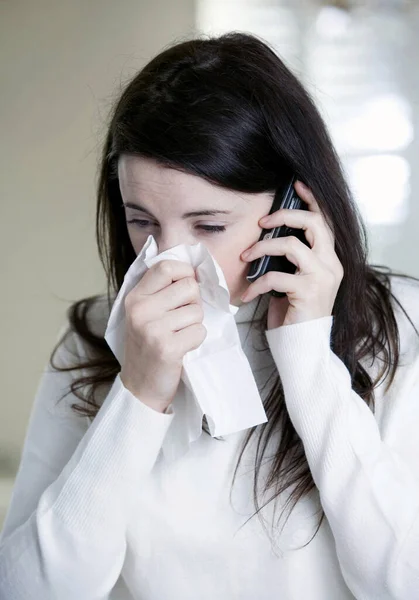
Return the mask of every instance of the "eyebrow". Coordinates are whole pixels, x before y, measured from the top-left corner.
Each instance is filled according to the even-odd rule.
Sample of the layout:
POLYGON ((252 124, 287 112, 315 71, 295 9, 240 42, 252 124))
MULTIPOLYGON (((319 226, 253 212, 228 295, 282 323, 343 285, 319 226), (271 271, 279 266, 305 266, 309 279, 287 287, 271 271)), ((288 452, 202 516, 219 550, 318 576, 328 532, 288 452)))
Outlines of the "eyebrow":
MULTIPOLYGON (((191 217, 202 216, 213 216, 217 214, 231 214, 231 211, 225 210, 213 210, 208 209, 204 210, 187 212, 182 215, 182 219, 186 219, 191 217)), ((149 211, 144 207, 138 204, 130 203, 132 202, 122 203, 122 206, 143 212, 154 218, 155 218, 150 211, 149 211)))

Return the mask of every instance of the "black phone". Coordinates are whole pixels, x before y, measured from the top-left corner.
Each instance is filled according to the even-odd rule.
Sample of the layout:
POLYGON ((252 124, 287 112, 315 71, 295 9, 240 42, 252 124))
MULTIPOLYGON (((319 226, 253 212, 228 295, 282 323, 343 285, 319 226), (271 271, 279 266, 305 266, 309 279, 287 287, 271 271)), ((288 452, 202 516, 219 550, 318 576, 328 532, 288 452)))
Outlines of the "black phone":
MULTIPOLYGON (((294 274, 297 268, 294 264, 287 259, 285 255, 277 256, 269 256, 265 255, 249 263, 251 264, 246 278, 250 283, 270 271, 279 271, 291 274, 294 274)), ((297 179, 296 175, 292 174, 287 177, 278 185, 269 215, 282 208, 291 209, 308 210, 307 204, 300 199, 295 190, 294 185, 297 179)), ((263 229, 260 236, 259 240, 288 236, 293 235, 308 246, 310 246, 305 236, 304 230, 299 228, 291 228, 285 225, 281 225, 272 229, 263 229)), ((286 296, 286 292, 279 292, 271 289, 270 294, 276 297, 282 297, 286 296)))

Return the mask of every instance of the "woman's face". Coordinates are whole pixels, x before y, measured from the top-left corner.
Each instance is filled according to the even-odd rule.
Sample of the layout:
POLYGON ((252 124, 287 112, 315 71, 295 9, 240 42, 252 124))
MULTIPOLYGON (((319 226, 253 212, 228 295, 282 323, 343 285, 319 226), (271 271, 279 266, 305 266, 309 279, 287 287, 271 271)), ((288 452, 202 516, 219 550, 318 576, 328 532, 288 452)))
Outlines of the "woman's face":
POLYGON ((181 244, 193 245, 202 242, 218 263, 223 271, 230 294, 230 303, 238 307, 242 304, 240 297, 250 285, 245 277, 249 269, 249 263, 241 260, 241 253, 258 241, 261 231, 258 221, 263 216, 269 213, 273 200, 273 193, 247 194, 219 188, 194 175, 183 173, 160 165, 152 159, 123 154, 119 159, 118 170, 121 194, 124 203, 128 232, 134 251, 138 255, 150 234, 155 238, 159 253, 181 244), (186 216, 191 211, 214 211, 213 215, 202 215, 186 216), (136 205, 138 209, 126 206, 127 204, 136 205), (210 231, 211 226, 221 230, 210 231))

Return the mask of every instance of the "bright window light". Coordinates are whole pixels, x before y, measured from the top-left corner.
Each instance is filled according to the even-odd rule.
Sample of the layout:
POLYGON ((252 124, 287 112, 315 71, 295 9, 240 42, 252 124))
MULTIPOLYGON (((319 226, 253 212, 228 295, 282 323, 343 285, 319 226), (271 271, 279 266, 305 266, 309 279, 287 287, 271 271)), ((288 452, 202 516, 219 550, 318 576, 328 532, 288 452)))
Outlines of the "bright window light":
POLYGON ((408 212, 407 200, 410 190, 410 170, 409 163, 403 157, 396 155, 375 155, 366 157, 358 158, 346 162, 345 166, 353 192, 364 218, 372 225, 396 225, 406 219, 408 212))

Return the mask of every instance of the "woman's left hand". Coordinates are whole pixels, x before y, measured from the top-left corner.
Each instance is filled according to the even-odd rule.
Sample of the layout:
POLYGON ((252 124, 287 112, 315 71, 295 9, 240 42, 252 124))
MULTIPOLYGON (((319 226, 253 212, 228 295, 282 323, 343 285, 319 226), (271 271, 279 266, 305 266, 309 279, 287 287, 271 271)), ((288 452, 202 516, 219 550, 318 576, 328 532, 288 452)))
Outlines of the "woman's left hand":
POLYGON ((272 256, 283 255, 298 267, 295 274, 270 271, 252 283, 242 298, 244 302, 250 301, 259 295, 274 290, 287 293, 287 297, 279 298, 271 296, 268 311, 267 329, 271 329, 331 315, 337 293, 344 274, 343 267, 334 250, 334 234, 325 220, 311 191, 301 182, 297 180, 295 187, 297 194, 308 206, 308 210, 281 209, 258 221, 261 227, 268 229, 282 225, 303 229, 310 248, 294 236, 262 240, 252 246, 248 256, 241 256, 246 261, 251 261, 264 255, 272 256))

